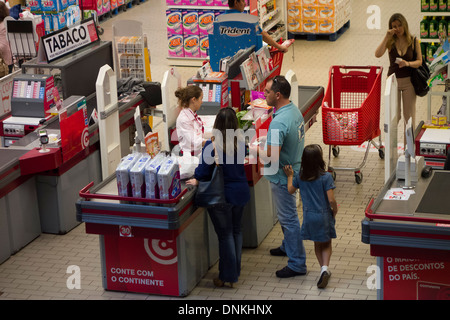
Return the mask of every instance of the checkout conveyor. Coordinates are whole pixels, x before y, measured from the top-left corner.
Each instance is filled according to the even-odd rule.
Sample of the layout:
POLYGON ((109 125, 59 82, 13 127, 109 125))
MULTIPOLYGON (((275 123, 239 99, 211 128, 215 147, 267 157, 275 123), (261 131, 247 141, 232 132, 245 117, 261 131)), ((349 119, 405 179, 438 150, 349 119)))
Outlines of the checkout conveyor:
POLYGON ((435 252, 434 257, 441 257, 450 261, 450 212, 449 195, 450 185, 450 171, 433 171, 431 177, 419 179, 415 184, 412 192, 404 191, 408 196, 408 200, 392 200, 385 198, 389 191, 402 189, 405 181, 395 179, 395 174, 381 191, 377 199, 372 199, 366 210, 366 217, 362 222, 362 242, 371 245, 371 255, 384 256, 391 251, 397 254, 411 256, 412 253, 415 259, 429 257, 431 252, 435 252))

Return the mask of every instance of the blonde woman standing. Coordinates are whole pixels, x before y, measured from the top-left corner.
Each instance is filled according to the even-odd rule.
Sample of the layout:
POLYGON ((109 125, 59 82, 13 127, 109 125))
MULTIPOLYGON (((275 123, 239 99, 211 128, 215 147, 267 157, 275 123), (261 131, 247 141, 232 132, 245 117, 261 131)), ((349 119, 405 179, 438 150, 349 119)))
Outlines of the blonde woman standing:
POLYGON ((388 50, 390 64, 388 74, 388 76, 395 73, 398 84, 398 105, 397 114, 399 122, 402 115, 401 109, 403 104, 403 119, 405 126, 409 118, 412 118, 412 124, 414 129, 416 124, 416 94, 413 86, 411 82, 411 74, 412 68, 419 68, 422 63, 422 54, 419 41, 416 37, 412 37, 409 30, 408 24, 404 16, 399 13, 394 13, 389 20, 388 30, 383 40, 377 48, 374 55, 378 58, 382 57, 388 50), (414 50, 416 58, 414 59, 414 50))

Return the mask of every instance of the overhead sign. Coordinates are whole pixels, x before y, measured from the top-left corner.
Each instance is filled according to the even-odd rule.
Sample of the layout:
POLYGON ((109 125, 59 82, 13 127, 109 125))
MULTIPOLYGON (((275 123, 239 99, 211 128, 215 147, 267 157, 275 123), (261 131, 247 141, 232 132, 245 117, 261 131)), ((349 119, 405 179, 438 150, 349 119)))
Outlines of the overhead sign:
POLYGON ((90 44, 99 40, 95 23, 93 18, 90 18, 81 22, 80 24, 67 28, 67 27, 42 37, 39 49, 38 58, 39 62, 44 62, 44 60, 51 62, 66 55, 82 48, 90 44))

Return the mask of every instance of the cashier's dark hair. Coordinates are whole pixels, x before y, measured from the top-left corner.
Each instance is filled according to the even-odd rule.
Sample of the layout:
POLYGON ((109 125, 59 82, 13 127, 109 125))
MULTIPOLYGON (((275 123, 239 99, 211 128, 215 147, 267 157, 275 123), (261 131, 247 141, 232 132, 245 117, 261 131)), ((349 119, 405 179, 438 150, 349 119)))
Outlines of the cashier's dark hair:
POLYGON ((8 8, 4 2, 0 1, 0 22, 2 22, 6 17, 10 15, 10 12, 8 8))
POLYGON ((323 154, 321 146, 317 144, 310 144, 312 145, 307 145, 304 149, 302 157, 300 173, 300 179, 304 181, 312 181, 318 179, 321 175, 325 174, 325 163, 323 159, 323 154))
POLYGON ((191 99, 194 98, 199 99, 203 91, 202 90, 201 88, 195 85, 191 85, 183 88, 178 88, 175 92, 175 96, 179 99, 180 105, 183 108, 188 108, 191 99))
POLYGON ((271 90, 275 92, 280 92, 283 97, 289 99, 291 92, 291 86, 284 76, 274 76, 276 77, 270 79, 272 82, 271 90))

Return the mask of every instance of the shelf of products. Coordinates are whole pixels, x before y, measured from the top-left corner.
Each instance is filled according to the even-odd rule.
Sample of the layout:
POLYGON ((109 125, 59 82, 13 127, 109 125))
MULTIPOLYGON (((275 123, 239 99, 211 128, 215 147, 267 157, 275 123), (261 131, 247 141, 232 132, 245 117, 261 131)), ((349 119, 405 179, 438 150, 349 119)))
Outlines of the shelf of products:
POLYGON ((228 0, 166 0, 167 7, 166 14, 168 54, 168 59, 179 59, 202 60, 208 57, 209 44, 208 35, 213 32, 213 23, 219 15, 224 14, 226 10, 229 10, 228 5, 228 0))
POLYGON ((342 29, 350 21, 351 9, 351 0, 293 0, 288 1, 287 14, 288 32, 294 34, 306 35, 315 34, 331 34, 336 33, 342 29))
POLYGON ((41 17, 44 22, 45 32, 47 34, 75 24, 81 21, 81 11, 77 0, 56 1, 56 0, 41 1, 27 0, 26 5, 30 10, 30 12, 41 17))
POLYGON ((426 62, 430 63, 434 60, 433 55, 439 47, 440 45, 439 35, 445 34, 447 36, 449 35, 450 23, 450 3, 443 0, 420 0, 420 10, 423 15, 422 21, 420 23, 420 32, 419 30, 422 53, 425 55, 426 62))
POLYGON ((115 65, 118 65, 119 74, 118 78, 134 77, 146 81, 150 81, 151 79, 148 48, 147 45, 146 36, 142 32, 142 23, 130 20, 122 20, 117 22, 113 26, 115 57, 114 55, 115 65))
MULTIPOLYGON (((264 0, 260 1, 257 1, 257 14, 260 21, 260 25, 261 29, 267 32, 271 35, 273 39, 277 41, 281 38, 286 39, 287 37, 287 31, 285 26, 286 16, 285 1, 279 0, 264 0)), ((253 7, 254 0, 250 0, 250 7, 253 7)))

